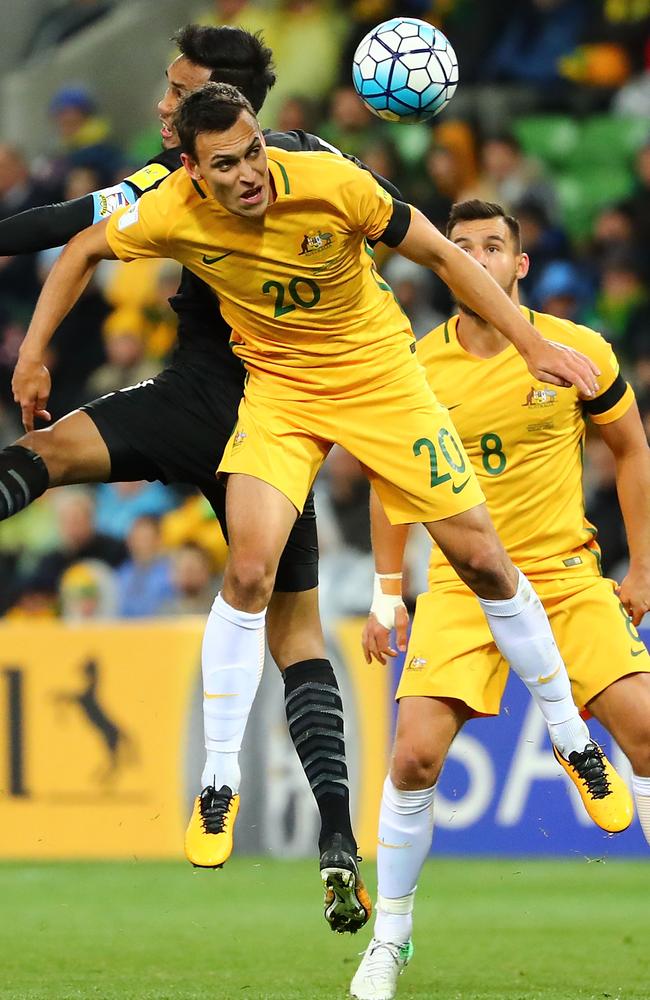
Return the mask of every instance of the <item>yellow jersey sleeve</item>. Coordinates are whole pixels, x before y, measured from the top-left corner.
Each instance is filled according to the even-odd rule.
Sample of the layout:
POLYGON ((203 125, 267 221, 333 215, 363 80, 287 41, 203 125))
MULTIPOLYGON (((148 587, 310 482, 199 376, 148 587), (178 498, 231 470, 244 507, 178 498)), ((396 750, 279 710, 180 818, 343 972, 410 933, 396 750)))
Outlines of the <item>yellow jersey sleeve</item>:
POLYGON ((167 212, 163 210, 164 202, 158 189, 144 194, 137 202, 127 208, 118 210, 110 217, 106 231, 106 237, 111 249, 118 259, 125 261, 143 258, 169 257, 168 244, 169 227, 167 223, 167 212))
POLYGON ((392 196, 376 182, 370 172, 353 166, 350 171, 346 166, 346 178, 340 189, 341 206, 350 225, 350 229, 359 231, 370 240, 378 241, 386 231, 393 217, 394 205, 392 196))
POLYGON ((618 419, 625 414, 632 404, 635 398, 633 390, 621 375, 618 360, 611 345, 598 333, 584 326, 576 326, 575 331, 575 339, 573 346, 597 364, 600 370, 598 395, 592 399, 582 401, 583 409, 595 424, 608 424, 618 419))

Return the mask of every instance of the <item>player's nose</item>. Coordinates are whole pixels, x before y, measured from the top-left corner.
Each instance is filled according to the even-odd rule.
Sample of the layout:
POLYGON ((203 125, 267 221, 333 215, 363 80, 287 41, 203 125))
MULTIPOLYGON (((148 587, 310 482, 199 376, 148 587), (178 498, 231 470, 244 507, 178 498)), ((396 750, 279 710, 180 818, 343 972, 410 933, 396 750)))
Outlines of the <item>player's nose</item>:
POLYGON ((165 117, 173 112, 173 105, 168 91, 167 90, 157 105, 158 112, 161 117, 165 117))
POLYGON ((253 167, 250 163, 243 161, 240 167, 240 180, 246 184, 254 184, 259 183, 257 175, 253 167))

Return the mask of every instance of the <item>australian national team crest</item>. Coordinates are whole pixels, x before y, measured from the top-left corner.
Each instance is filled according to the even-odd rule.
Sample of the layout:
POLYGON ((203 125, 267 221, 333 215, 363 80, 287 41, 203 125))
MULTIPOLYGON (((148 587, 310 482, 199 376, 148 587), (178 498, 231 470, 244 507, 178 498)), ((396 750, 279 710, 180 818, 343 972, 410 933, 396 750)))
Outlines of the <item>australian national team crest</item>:
POLYGON ((305 234, 301 244, 300 255, 309 255, 317 253, 329 248, 332 244, 333 240, 333 234, 319 231, 314 234, 305 234))
POLYGON ((540 408, 550 406, 557 402, 557 390, 545 387, 541 388, 531 387, 531 391, 527 394, 525 402, 521 405, 531 408, 540 408))

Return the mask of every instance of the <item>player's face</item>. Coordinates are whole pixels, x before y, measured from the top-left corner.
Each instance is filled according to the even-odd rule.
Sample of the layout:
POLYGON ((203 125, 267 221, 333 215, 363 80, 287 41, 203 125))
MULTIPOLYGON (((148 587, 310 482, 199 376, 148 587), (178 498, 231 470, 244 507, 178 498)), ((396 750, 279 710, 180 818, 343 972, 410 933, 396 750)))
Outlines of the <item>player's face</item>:
POLYGON ((196 138, 196 159, 182 153, 183 164, 195 180, 204 180, 214 197, 225 209, 233 214, 248 218, 262 217, 271 201, 272 193, 264 140, 256 119, 246 111, 242 111, 236 123, 225 132, 199 133, 196 138))
MULTIPOLYGON (((487 270, 508 296, 516 300, 517 281, 528 273, 528 255, 519 252, 509 228, 503 218, 492 218, 483 220, 462 221, 456 224, 450 234, 450 240, 470 255, 487 270)), ((460 302, 458 308, 470 315, 476 315, 470 309, 460 302)))
POLYGON ((193 63, 181 55, 174 60, 166 70, 167 86, 163 97, 157 106, 160 120, 162 124, 161 133, 163 148, 173 148, 179 144, 178 136, 173 128, 172 122, 173 116, 180 102, 190 93, 206 84, 210 77, 211 70, 193 63))

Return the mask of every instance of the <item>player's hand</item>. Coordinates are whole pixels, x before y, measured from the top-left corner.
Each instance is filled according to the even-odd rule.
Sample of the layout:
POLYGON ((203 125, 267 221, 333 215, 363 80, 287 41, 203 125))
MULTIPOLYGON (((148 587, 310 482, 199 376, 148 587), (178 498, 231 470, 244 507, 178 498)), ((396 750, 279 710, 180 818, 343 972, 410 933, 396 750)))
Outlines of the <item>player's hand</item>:
POLYGON ((396 643, 394 648, 390 646, 391 629, 387 628, 378 621, 374 613, 370 613, 362 634, 362 645, 366 662, 370 664, 373 658, 382 664, 386 665, 386 657, 396 658, 398 652, 405 652, 407 647, 407 636, 409 620, 408 612, 405 605, 401 603, 396 607, 394 623, 396 643))
POLYGON ((637 569, 632 565, 621 584, 616 591, 621 602, 628 613, 635 627, 639 625, 643 617, 650 608, 650 568, 637 569))
POLYGON ((575 386, 582 397, 591 398, 598 392, 599 387, 597 377, 601 374, 598 368, 588 357, 565 345, 539 338, 526 350, 525 359, 530 372, 538 380, 567 388, 575 386))
POLYGON ((28 432, 34 430, 34 422, 36 417, 49 422, 52 416, 45 408, 48 401, 51 389, 51 382, 50 373, 41 360, 33 357, 19 355, 12 379, 12 388, 14 400, 21 408, 22 421, 24 429, 28 432))

